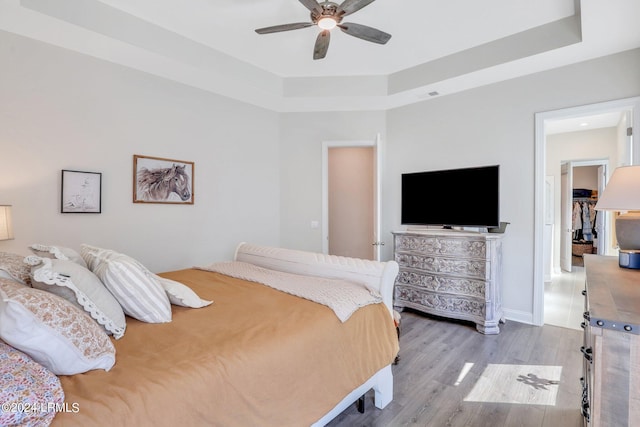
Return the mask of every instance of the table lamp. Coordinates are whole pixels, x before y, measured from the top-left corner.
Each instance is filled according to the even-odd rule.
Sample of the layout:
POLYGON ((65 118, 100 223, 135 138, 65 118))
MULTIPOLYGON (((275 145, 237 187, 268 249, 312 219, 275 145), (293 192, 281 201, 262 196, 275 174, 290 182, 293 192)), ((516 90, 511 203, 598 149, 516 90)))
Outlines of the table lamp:
MULTIPOLYGON (((615 211, 640 211, 640 166, 625 166, 616 168, 595 207, 596 210, 615 211)), ((619 263, 620 267, 635 269, 640 269, 640 213, 627 213, 619 214, 615 221, 616 235, 619 248, 619 263)))
POLYGON ((10 240, 14 238, 13 234, 11 212, 11 205, 0 205, 0 240, 10 240))

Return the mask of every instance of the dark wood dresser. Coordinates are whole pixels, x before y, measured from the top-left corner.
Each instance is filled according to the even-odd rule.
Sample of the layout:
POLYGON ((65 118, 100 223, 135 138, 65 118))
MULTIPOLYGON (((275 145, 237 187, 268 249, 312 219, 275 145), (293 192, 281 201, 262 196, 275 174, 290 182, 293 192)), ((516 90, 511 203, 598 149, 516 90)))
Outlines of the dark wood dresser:
POLYGON ((632 270, 618 267, 618 257, 591 255, 584 255, 586 276, 585 292, 584 335, 584 343, 581 349, 584 359, 582 410, 586 425, 596 427, 640 426, 640 270, 632 270))

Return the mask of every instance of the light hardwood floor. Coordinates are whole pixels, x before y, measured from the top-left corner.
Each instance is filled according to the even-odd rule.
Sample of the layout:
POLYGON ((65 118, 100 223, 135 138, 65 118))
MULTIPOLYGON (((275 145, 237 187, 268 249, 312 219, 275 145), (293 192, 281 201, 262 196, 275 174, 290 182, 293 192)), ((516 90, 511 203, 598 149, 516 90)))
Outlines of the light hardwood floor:
POLYGON ((581 294, 585 287, 585 274, 584 267, 578 266, 574 266, 571 273, 562 272, 553 276, 551 282, 545 283, 544 306, 544 322, 547 324, 581 330, 580 325, 583 320, 585 297, 581 294))
POLYGON ((509 321, 501 326, 499 335, 483 335, 477 332, 473 324, 436 318, 406 310, 402 315, 399 364, 393 367, 394 381, 394 399, 383 411, 374 407, 372 390, 366 394, 366 413, 360 414, 354 405, 348 408, 328 425, 333 427, 342 426, 420 426, 437 427, 452 426, 495 427, 506 426, 575 427, 583 426, 580 413, 582 360, 579 350, 583 334, 577 330, 547 325, 539 327, 509 321))

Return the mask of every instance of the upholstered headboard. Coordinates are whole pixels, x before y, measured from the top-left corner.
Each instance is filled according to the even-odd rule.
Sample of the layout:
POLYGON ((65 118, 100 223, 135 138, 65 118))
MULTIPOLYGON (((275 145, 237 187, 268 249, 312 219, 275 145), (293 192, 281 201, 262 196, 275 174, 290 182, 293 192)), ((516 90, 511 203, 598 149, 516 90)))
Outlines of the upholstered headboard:
POLYGON ((394 282, 399 270, 398 264, 394 261, 382 262, 296 250, 256 245, 242 242, 238 245, 234 259, 240 261, 275 270, 304 275, 342 279, 362 283, 371 288, 378 290, 383 297, 383 301, 393 316, 393 296, 394 282))

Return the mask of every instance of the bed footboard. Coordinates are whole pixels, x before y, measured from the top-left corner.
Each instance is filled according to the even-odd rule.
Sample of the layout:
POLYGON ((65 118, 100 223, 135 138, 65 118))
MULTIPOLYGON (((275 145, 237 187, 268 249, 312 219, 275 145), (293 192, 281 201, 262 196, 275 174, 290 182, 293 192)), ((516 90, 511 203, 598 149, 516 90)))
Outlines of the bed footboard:
POLYGON ((374 396, 374 403, 377 408, 382 409, 388 405, 393 400, 393 378, 390 364, 379 371, 367 381, 347 395, 342 401, 315 423, 311 427, 320 427, 325 425, 346 409, 349 406, 354 403, 369 390, 373 389, 375 393, 374 396))
POLYGON ((362 283, 369 287, 378 291, 381 295, 385 304, 389 310, 391 316, 393 316, 393 296, 394 282, 399 270, 398 264, 394 261, 381 262, 288 249, 278 248, 245 243, 240 243, 236 249, 235 260, 249 263, 271 269, 291 273, 349 280, 362 283))

